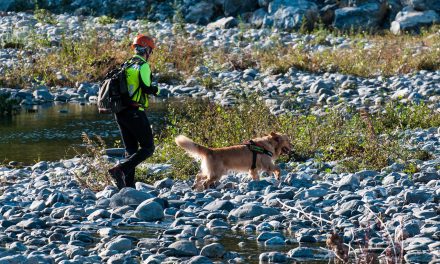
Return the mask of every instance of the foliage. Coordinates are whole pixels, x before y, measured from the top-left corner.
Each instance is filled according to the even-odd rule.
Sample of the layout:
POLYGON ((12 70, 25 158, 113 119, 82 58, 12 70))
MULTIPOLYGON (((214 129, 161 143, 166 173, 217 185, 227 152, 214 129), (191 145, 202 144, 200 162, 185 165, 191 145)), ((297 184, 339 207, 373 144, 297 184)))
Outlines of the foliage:
POLYGON ((440 115, 426 106, 403 106, 399 108, 389 106, 384 113, 368 114, 367 120, 356 111, 348 109, 348 113, 336 110, 328 111, 325 116, 305 115, 297 116, 289 115, 273 116, 261 100, 252 97, 242 98, 237 107, 227 108, 205 101, 187 102, 171 106, 168 119, 168 126, 156 140, 159 144, 151 161, 155 162, 172 163, 174 168, 174 177, 185 177, 196 174, 199 166, 174 143, 175 136, 182 134, 187 135, 196 142, 211 147, 219 147, 239 144, 245 140, 276 131, 288 134, 291 139, 297 157, 320 159, 324 161, 339 161, 344 170, 352 172, 364 169, 374 169, 379 170, 395 161, 407 161, 411 159, 427 159, 431 157, 422 151, 410 151, 404 148, 404 139, 400 134, 395 132, 402 124, 406 124, 406 129, 435 127, 440 125, 440 115), (428 116, 416 119, 415 115, 398 115, 401 111, 419 113, 423 113, 428 116), (388 121, 388 116, 394 116, 399 120, 392 123, 388 121))
POLYGON ((49 24, 54 25, 58 23, 58 22, 56 19, 56 18, 53 13, 46 9, 39 9, 37 8, 34 12, 34 16, 36 20, 40 23, 45 24, 49 24))
POLYGON ((102 25, 106 25, 114 23, 117 21, 116 19, 109 16, 104 15, 99 17, 98 16, 97 22, 102 25))
POLYGON ((111 36, 104 32, 88 31, 83 39, 69 39, 64 36, 59 44, 59 49, 51 49, 46 53, 37 53, 34 57, 34 62, 29 66, 25 64, 27 58, 21 58, 23 62, 16 65, 13 68, 7 69, 4 75, 0 77, 0 82, 6 85, 14 87, 21 86, 27 86, 35 80, 40 80, 47 85, 53 85, 74 86, 76 82, 87 81, 98 81, 111 69, 122 63, 129 55, 128 45, 125 46, 121 43, 116 43, 112 40, 111 36), (59 78, 58 73, 61 73, 64 78, 59 78))
POLYGON ((214 90, 219 84, 216 80, 209 75, 210 76, 204 77, 199 78, 199 80, 202 86, 203 86, 208 90, 214 90))

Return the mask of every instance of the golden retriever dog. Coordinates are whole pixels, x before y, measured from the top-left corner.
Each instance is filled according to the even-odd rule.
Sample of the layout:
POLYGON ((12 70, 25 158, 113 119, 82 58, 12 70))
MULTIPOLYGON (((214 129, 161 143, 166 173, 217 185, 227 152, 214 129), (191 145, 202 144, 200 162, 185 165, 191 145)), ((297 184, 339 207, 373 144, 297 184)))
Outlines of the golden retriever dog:
POLYGON ((188 154, 197 159, 201 159, 201 172, 197 174, 193 188, 198 189, 207 189, 213 184, 220 180, 221 177, 230 171, 239 172, 248 171, 253 180, 259 180, 259 172, 264 171, 270 175, 273 173, 276 179, 280 181, 280 170, 278 166, 273 163, 281 154, 289 154, 293 148, 287 136, 273 132, 268 135, 258 138, 252 140, 253 146, 257 146, 260 150, 263 149, 267 152, 265 153, 258 152, 254 163, 253 151, 248 145, 244 144, 218 148, 209 148, 195 143, 190 139, 182 135, 177 136, 175 139, 176 144, 185 150, 188 154), (255 168, 252 168, 253 164, 255 168))

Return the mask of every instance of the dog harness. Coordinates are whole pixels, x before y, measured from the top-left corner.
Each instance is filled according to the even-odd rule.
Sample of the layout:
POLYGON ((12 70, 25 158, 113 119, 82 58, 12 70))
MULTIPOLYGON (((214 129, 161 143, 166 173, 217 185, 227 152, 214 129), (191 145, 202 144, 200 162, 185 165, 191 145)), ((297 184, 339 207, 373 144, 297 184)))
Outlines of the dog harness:
POLYGON ((256 162, 257 154, 265 154, 271 157, 273 156, 273 154, 272 152, 265 149, 265 148, 251 140, 248 141, 243 144, 246 145, 252 153, 252 162, 251 169, 255 169, 256 167, 256 162))

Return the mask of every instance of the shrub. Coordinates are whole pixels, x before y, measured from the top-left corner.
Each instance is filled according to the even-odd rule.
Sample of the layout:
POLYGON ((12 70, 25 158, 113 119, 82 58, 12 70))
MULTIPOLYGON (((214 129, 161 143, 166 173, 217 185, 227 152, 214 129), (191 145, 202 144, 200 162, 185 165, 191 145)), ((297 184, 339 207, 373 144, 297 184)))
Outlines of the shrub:
POLYGON ((97 22, 102 25, 106 25, 114 23, 117 21, 116 19, 109 16, 104 15, 99 17, 98 16, 97 22))
POLYGON ((36 9, 34 12, 34 16, 36 20, 40 23, 45 24, 49 24, 54 25, 58 23, 55 16, 49 10, 45 9, 36 9))
POLYGON ((79 170, 75 172, 76 180, 84 187, 89 188, 94 191, 99 191, 103 189, 108 185, 112 185, 110 177, 107 172, 113 165, 104 157, 106 146, 105 142, 98 135, 95 140, 91 138, 85 133, 82 134, 83 143, 85 146, 84 152, 77 149, 74 150, 80 155, 82 161, 81 163, 87 165, 84 169, 80 171, 79 170))
POLYGON ((383 113, 362 115, 356 111, 348 109, 344 111, 332 110, 322 117, 308 114, 299 116, 287 115, 274 116, 264 104, 254 96, 242 98, 237 107, 225 108, 213 103, 201 100, 185 102, 170 106, 167 127, 157 139, 158 145, 155 153, 151 161, 158 162, 172 163, 174 169, 173 173, 174 177, 187 177, 196 173, 198 169, 198 164, 173 142, 176 135, 183 134, 188 136, 198 143, 212 147, 220 147, 239 144, 246 140, 275 131, 288 134, 293 144, 296 157, 313 158, 324 161, 339 161, 344 170, 352 172, 364 169, 372 169, 379 170, 395 161, 400 161, 404 162, 413 159, 429 159, 425 152, 417 151, 410 151, 404 148, 404 138, 395 131, 401 128, 399 124, 407 124, 406 128, 426 128, 440 125, 440 114, 433 111, 426 106, 403 106, 400 110, 389 105, 387 112, 383 113), (401 111, 424 113, 429 117, 416 121, 412 115, 397 115, 401 111), (388 116, 396 116, 398 121, 389 122, 388 116))

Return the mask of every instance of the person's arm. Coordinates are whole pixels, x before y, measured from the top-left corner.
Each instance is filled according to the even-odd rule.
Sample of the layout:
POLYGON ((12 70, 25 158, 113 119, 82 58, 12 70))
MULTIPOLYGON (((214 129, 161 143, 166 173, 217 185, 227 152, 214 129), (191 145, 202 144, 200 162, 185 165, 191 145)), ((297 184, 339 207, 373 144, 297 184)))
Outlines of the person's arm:
POLYGON ((141 67, 140 72, 140 87, 143 93, 148 94, 157 95, 161 92, 157 86, 153 86, 152 83, 152 75, 149 64, 148 66, 148 63, 144 63, 141 67))

